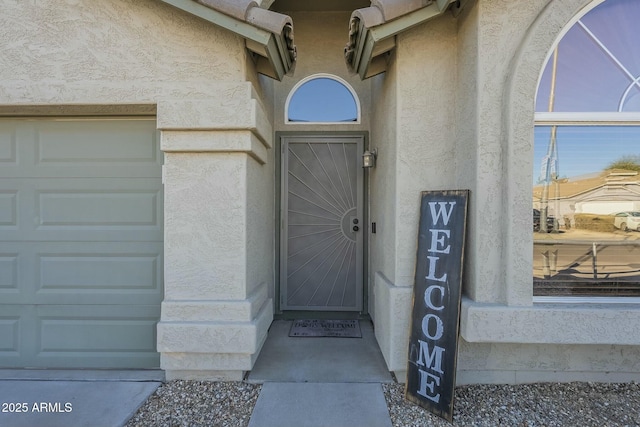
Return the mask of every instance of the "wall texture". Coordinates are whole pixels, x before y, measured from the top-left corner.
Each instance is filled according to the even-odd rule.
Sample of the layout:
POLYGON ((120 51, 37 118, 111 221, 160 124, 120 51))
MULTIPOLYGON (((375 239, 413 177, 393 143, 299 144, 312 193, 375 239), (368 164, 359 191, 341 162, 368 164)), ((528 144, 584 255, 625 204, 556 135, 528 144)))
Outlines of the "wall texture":
POLYGON ((217 80, 243 81, 245 65, 244 41, 239 37, 155 0, 110 0, 98 2, 69 0, 17 1, 3 0, 0 18, 0 38, 4 52, 0 59, 0 104, 43 104, 154 103, 160 98, 208 96, 212 94, 209 82, 217 80))

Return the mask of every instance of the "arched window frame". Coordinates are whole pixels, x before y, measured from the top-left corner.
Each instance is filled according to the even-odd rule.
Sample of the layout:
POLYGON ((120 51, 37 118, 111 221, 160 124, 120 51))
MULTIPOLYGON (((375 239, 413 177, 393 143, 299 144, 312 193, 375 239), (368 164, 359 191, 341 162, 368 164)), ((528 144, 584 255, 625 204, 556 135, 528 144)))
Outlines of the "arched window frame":
MULTIPOLYGON (((640 127, 640 112, 625 112, 623 104, 629 90, 627 90, 621 99, 617 112, 548 112, 534 111, 534 127, 541 126, 555 127, 578 126, 633 126, 640 127)), ((568 295, 550 296, 535 296, 531 297, 534 303, 572 303, 581 304, 585 303, 608 304, 612 303, 631 304, 640 304, 640 297, 628 297, 616 296, 612 297, 600 296, 572 296, 568 295)), ((583 9, 569 21, 558 35, 548 52, 539 73, 535 93, 537 99, 542 78, 548 62, 552 60, 553 52, 567 34, 577 23, 594 9, 607 0, 596 0, 583 9)), ((640 77, 635 80, 640 80, 640 77)))
POLYGON ((341 124, 345 125, 356 124, 361 124, 361 107, 359 98, 351 85, 345 80, 338 76, 326 73, 318 73, 306 77, 298 82, 291 90, 288 95, 285 103, 284 114, 284 123, 290 125, 332 125, 341 124), (308 121, 302 122, 289 120, 289 107, 291 100, 299 88, 310 81, 321 78, 330 79, 336 81, 347 89, 353 97, 356 108, 356 120, 347 122, 341 121, 324 122, 318 121, 308 121))

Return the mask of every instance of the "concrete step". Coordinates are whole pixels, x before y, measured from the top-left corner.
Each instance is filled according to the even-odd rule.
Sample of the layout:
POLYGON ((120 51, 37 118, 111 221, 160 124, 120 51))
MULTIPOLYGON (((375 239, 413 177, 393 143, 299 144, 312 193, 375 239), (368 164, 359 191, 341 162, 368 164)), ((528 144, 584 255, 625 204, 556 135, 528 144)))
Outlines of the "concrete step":
POLYGON ((249 423, 249 427, 387 427, 392 426, 381 385, 377 383, 287 383, 267 382, 263 386, 249 423))

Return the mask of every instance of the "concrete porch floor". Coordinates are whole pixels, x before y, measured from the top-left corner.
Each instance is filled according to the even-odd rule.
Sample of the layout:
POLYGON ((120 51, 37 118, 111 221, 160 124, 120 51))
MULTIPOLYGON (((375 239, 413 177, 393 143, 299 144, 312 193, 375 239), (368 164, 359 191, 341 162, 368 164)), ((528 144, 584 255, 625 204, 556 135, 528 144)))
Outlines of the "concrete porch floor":
POLYGON ((361 319, 362 338, 334 338, 316 337, 308 338, 288 336, 292 321, 277 320, 272 323, 267 338, 254 367, 246 380, 251 383, 280 382, 352 383, 374 383, 393 382, 393 378, 388 370, 375 338, 372 322, 361 319))
POLYGON ((345 426, 391 427, 391 421, 380 383, 394 382, 377 344, 371 322, 360 320, 362 338, 288 337, 292 322, 280 320, 272 323, 267 339, 253 369, 246 380, 251 383, 264 383, 249 423, 249 427, 281 427, 286 426, 309 427, 340 427, 345 426))

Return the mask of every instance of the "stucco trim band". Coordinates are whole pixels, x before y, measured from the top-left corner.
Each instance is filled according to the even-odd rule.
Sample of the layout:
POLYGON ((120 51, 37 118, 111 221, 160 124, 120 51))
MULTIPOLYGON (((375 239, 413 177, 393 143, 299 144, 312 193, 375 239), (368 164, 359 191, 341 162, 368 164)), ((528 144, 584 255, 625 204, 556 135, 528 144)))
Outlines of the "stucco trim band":
POLYGON ((616 304, 614 306, 603 304, 536 304, 532 306, 511 306, 487 303, 478 303, 463 296, 461 311, 460 334, 467 342, 488 343, 588 344, 636 345, 640 340, 640 307, 632 304, 626 305, 616 304))
POLYGON ((162 131, 161 148, 164 152, 245 152, 261 164, 266 164, 268 156, 267 151, 273 146, 273 130, 265 109, 257 99, 257 96, 250 81, 237 84, 219 84, 213 89, 217 96, 204 99, 195 99, 161 100, 157 106, 157 128, 162 131))

